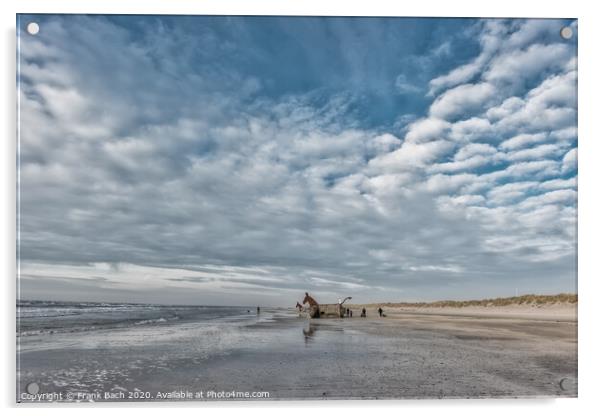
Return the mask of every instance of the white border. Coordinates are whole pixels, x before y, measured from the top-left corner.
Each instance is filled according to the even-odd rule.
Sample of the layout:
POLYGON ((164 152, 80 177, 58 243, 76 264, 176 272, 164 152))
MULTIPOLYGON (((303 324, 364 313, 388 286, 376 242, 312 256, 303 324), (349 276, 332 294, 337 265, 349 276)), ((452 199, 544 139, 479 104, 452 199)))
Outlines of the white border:
MULTIPOLYGON (((10 413, 32 412, 33 407, 14 408, 15 386, 15 310, 14 306, 15 286, 15 154, 16 150, 15 29, 15 13, 95 13, 158 14, 229 14, 246 15, 269 14, 302 15, 506 17, 574 17, 579 19, 579 271, 579 399, 533 400, 483 400, 364 402, 343 402, 198 403, 177 408, 176 412, 188 414, 203 412, 242 412, 254 414, 306 414, 310 412, 335 412, 342 415, 364 414, 373 408, 382 414, 389 412, 410 414, 481 415, 485 412, 489 415, 526 412, 530 414, 565 415, 569 412, 587 413, 600 405, 596 402, 601 371, 599 353, 602 349, 599 332, 602 326, 596 321, 601 311, 596 307, 601 297, 599 256, 601 231, 599 217, 602 212, 601 199, 600 143, 602 139, 599 123, 602 67, 599 53, 602 23, 595 9, 595 2, 561 1, 530 2, 523 0, 503 0, 495 2, 467 0, 442 1, 422 0, 416 2, 375 0, 364 1, 306 0, 159 0, 131 1, 89 0, 82 2, 63 0, 5 0, 0 2, 2 26, 2 82, 3 98, 0 102, 2 134, 2 221, 0 254, 2 258, 4 314, 2 338, 2 374, 0 381, 3 407, 11 407, 10 413)), ((111 413, 124 414, 134 411, 162 415, 174 404, 160 403, 143 407, 111 405, 86 406, 86 411, 102 415, 110 408, 111 413)), ((74 406, 53 406, 39 410, 45 414, 79 413, 84 409, 74 406)))
POLYGON ((307 0, 301 1, 263 0, 230 0, 226 1, 212 0, 195 1, 185 0, 148 0, 144 2, 125 1, 88 1, 75 4, 68 0, 53 0, 51 4, 42 0, 21 0, 19 4, 19 12, 26 13, 32 12, 73 13, 178 14, 282 15, 324 15, 347 16, 428 16, 479 17, 577 17, 580 8, 573 2, 547 1, 544 7, 538 7, 522 0, 507 0, 500 2, 491 2, 485 7, 481 1, 471 0, 442 1, 424 0, 417 2, 394 2, 383 0, 372 0, 368 2, 335 0, 307 0))

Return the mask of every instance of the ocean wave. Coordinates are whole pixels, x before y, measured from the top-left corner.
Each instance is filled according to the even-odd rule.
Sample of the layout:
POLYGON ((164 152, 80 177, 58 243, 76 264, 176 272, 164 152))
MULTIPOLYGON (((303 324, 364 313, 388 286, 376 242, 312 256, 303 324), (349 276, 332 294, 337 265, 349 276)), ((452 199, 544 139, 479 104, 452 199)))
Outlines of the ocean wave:
POLYGON ((73 333, 86 332, 99 330, 116 329, 123 329, 134 326, 162 324, 178 320, 179 316, 166 317, 168 318, 163 317, 152 319, 132 320, 128 320, 116 322, 100 322, 89 325, 81 325, 70 327, 50 327, 31 329, 22 329, 21 331, 17 331, 17 336, 23 337, 45 335, 73 333))
POLYGON ((234 319, 241 316, 248 317, 247 307, 219 307, 197 306, 171 306, 128 304, 84 303, 41 301, 21 301, 17 311, 17 335, 23 337, 41 335, 81 332, 158 325, 169 325, 178 322, 199 322, 217 319, 234 319))
POLYGON ((155 319, 148 319, 140 321, 133 323, 136 325, 144 325, 158 323, 162 323, 170 321, 178 320, 181 319, 177 316, 174 316, 166 318, 162 317, 155 319))

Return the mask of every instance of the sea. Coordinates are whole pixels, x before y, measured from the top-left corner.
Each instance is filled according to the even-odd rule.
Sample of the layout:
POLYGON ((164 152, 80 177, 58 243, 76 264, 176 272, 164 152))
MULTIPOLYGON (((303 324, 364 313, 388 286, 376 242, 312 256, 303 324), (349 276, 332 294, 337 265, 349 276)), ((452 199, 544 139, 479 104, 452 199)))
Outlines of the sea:
POLYGON ((256 307, 163 305, 153 304, 120 303, 75 302, 30 300, 22 300, 17 302, 17 337, 25 337, 35 335, 83 332, 116 329, 145 326, 166 326, 178 323, 230 319, 243 319, 257 316, 256 307))

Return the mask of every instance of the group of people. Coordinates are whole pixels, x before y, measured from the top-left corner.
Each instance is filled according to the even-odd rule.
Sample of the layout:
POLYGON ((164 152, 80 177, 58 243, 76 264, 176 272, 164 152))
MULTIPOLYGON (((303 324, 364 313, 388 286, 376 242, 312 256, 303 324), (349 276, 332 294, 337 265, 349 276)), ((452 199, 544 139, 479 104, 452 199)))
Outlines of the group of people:
MULTIPOLYGON (((346 309, 345 313, 346 317, 353 317, 353 312, 351 309, 347 308, 346 309)), ((382 317, 387 316, 384 314, 384 310, 380 307, 378 309, 378 313, 380 317, 382 317)), ((360 317, 367 317, 366 308, 362 308, 360 317)))

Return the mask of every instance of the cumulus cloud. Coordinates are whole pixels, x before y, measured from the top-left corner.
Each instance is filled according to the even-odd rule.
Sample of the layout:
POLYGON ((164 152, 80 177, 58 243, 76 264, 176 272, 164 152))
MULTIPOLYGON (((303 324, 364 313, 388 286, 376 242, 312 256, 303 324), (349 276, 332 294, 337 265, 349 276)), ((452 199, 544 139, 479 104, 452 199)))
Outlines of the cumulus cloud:
POLYGON ((390 171, 397 171, 412 170, 416 168, 423 168, 437 159, 452 149, 452 144, 444 140, 438 140, 425 143, 418 143, 406 142, 396 151, 374 159, 370 161, 370 165, 376 168, 381 168, 390 171))
POLYGON ((535 134, 520 134, 504 141, 500 144, 500 148, 504 150, 513 150, 521 148, 530 145, 541 142, 547 139, 547 135, 544 133, 537 133, 535 134))
POLYGON ((551 144, 546 144, 538 146, 532 148, 519 150, 510 152, 505 156, 507 160, 513 161, 530 160, 539 160, 547 158, 557 154, 562 151, 557 145, 551 144))
POLYGON ((573 54, 571 50, 566 44, 554 44, 546 45, 534 44, 523 50, 517 50, 503 54, 493 59, 483 77, 490 82, 500 82, 515 83, 556 70, 563 67, 573 54))
POLYGON ((430 109, 430 114, 436 117, 444 118, 453 117, 472 111, 479 109, 495 96, 496 91, 493 85, 485 82, 475 84, 469 84, 461 85, 447 91, 441 95, 435 100, 430 109))
POLYGON ((481 72, 484 66, 498 49, 502 43, 500 39, 508 33, 508 27, 500 21, 492 20, 488 20, 483 23, 483 27, 480 33, 479 41, 481 46, 481 50, 478 56, 471 61, 465 64, 452 69, 449 73, 436 77, 429 82, 430 89, 429 95, 434 95, 444 89, 454 87, 460 84, 469 82, 481 72))
POLYGON ((408 131, 405 137, 405 141, 409 143, 420 143, 438 139, 442 139, 452 124, 439 118, 425 118, 423 119, 417 120, 410 124, 408 131))
POLYGON ((574 148, 570 150, 564 155, 562 162, 562 171, 564 172, 568 172, 577 168, 577 149, 574 148))
POLYGON ((487 156, 483 155, 476 155, 471 157, 458 160, 451 162, 446 162, 442 163, 434 164, 429 170, 433 172, 453 172, 469 170, 482 166, 489 164, 491 162, 491 158, 487 156))
POLYGON ((460 142, 466 142, 470 143, 482 141, 487 141, 494 131, 492 124, 486 118, 473 117, 467 120, 463 120, 453 123, 449 137, 454 140, 460 142))
POLYGON ((538 182, 529 181, 527 182, 514 182, 505 184, 491 188, 488 192, 488 201, 493 204, 497 205, 504 204, 510 201, 514 201, 525 196, 527 192, 538 186, 538 182))
MULTIPOLYGON (((418 84, 392 67, 390 56, 370 66, 348 54, 341 58, 341 79, 331 79, 318 70, 329 57, 310 47, 295 65, 307 65, 292 76, 278 48, 248 43, 239 33, 266 29, 252 20, 232 19, 224 31, 219 17, 206 18, 203 25, 140 24, 135 33, 118 19, 80 16, 66 17, 48 16, 42 36, 21 36, 20 131, 20 260, 25 294, 80 297, 93 286, 96 300, 224 304, 266 303, 288 305, 307 289, 328 300, 347 294, 366 301, 452 297, 502 295, 507 279, 523 279, 534 291, 571 288, 574 273, 574 228, 576 197, 576 78, 574 45, 550 36, 560 21, 502 20, 471 21, 467 30, 477 34, 478 49, 467 62, 449 68, 449 55, 459 46, 450 41, 441 51, 425 51, 428 61, 446 69, 418 84), (388 97, 392 122, 383 121, 384 108, 369 100, 375 91, 388 97), (543 68, 543 50, 560 60, 543 68), (386 92, 367 75, 386 78, 386 92), (510 56, 524 61, 526 71, 511 65, 510 56), (298 78, 313 71, 321 74, 300 82, 298 78), (428 88, 431 98, 415 94, 428 88)), ((320 30, 278 37, 279 43, 293 38, 306 45, 325 44, 336 50, 349 34, 337 30, 332 40, 320 30)), ((361 40, 364 51, 389 36, 373 27, 375 37, 361 40)), ((311 27, 320 28, 328 22, 310 19, 311 27)), ((283 30, 276 20, 270 30, 283 30)))
POLYGON ((519 204, 519 208, 525 208, 538 207, 543 205, 561 203, 565 203, 572 204, 575 200, 577 196, 576 191, 571 189, 565 189, 561 190, 556 190, 541 194, 542 195, 533 196, 526 199, 519 204))
POLYGON ((572 71, 559 75, 553 75, 546 79, 539 85, 528 92, 524 100, 515 102, 514 110, 496 123, 501 130, 514 130, 524 126, 528 132, 558 130, 569 128, 576 123, 576 71, 572 71))
POLYGON ((479 155, 494 155, 497 151, 494 147, 488 144, 484 143, 471 143, 467 145, 460 148, 454 156, 454 160, 459 161, 465 160, 479 155))
POLYGON ((521 82, 531 76, 539 76, 543 72, 548 72, 550 66, 556 68, 565 66, 569 67, 574 64, 572 52, 566 45, 557 43, 549 44, 538 43, 538 41, 548 41, 558 36, 559 30, 558 21, 545 19, 531 19, 516 25, 509 24, 500 18, 499 20, 487 20, 482 23, 482 28, 479 34, 480 52, 476 57, 466 64, 454 68, 448 73, 432 79, 429 84, 430 89, 428 94, 432 96, 444 89, 471 82, 483 74, 484 79, 495 81, 504 81, 514 83, 521 82))
POLYGON ((440 174, 436 174, 428 178, 425 184, 427 190, 437 193, 448 193, 456 190, 462 186, 471 183, 475 178, 475 174, 458 174, 452 175, 440 174))

